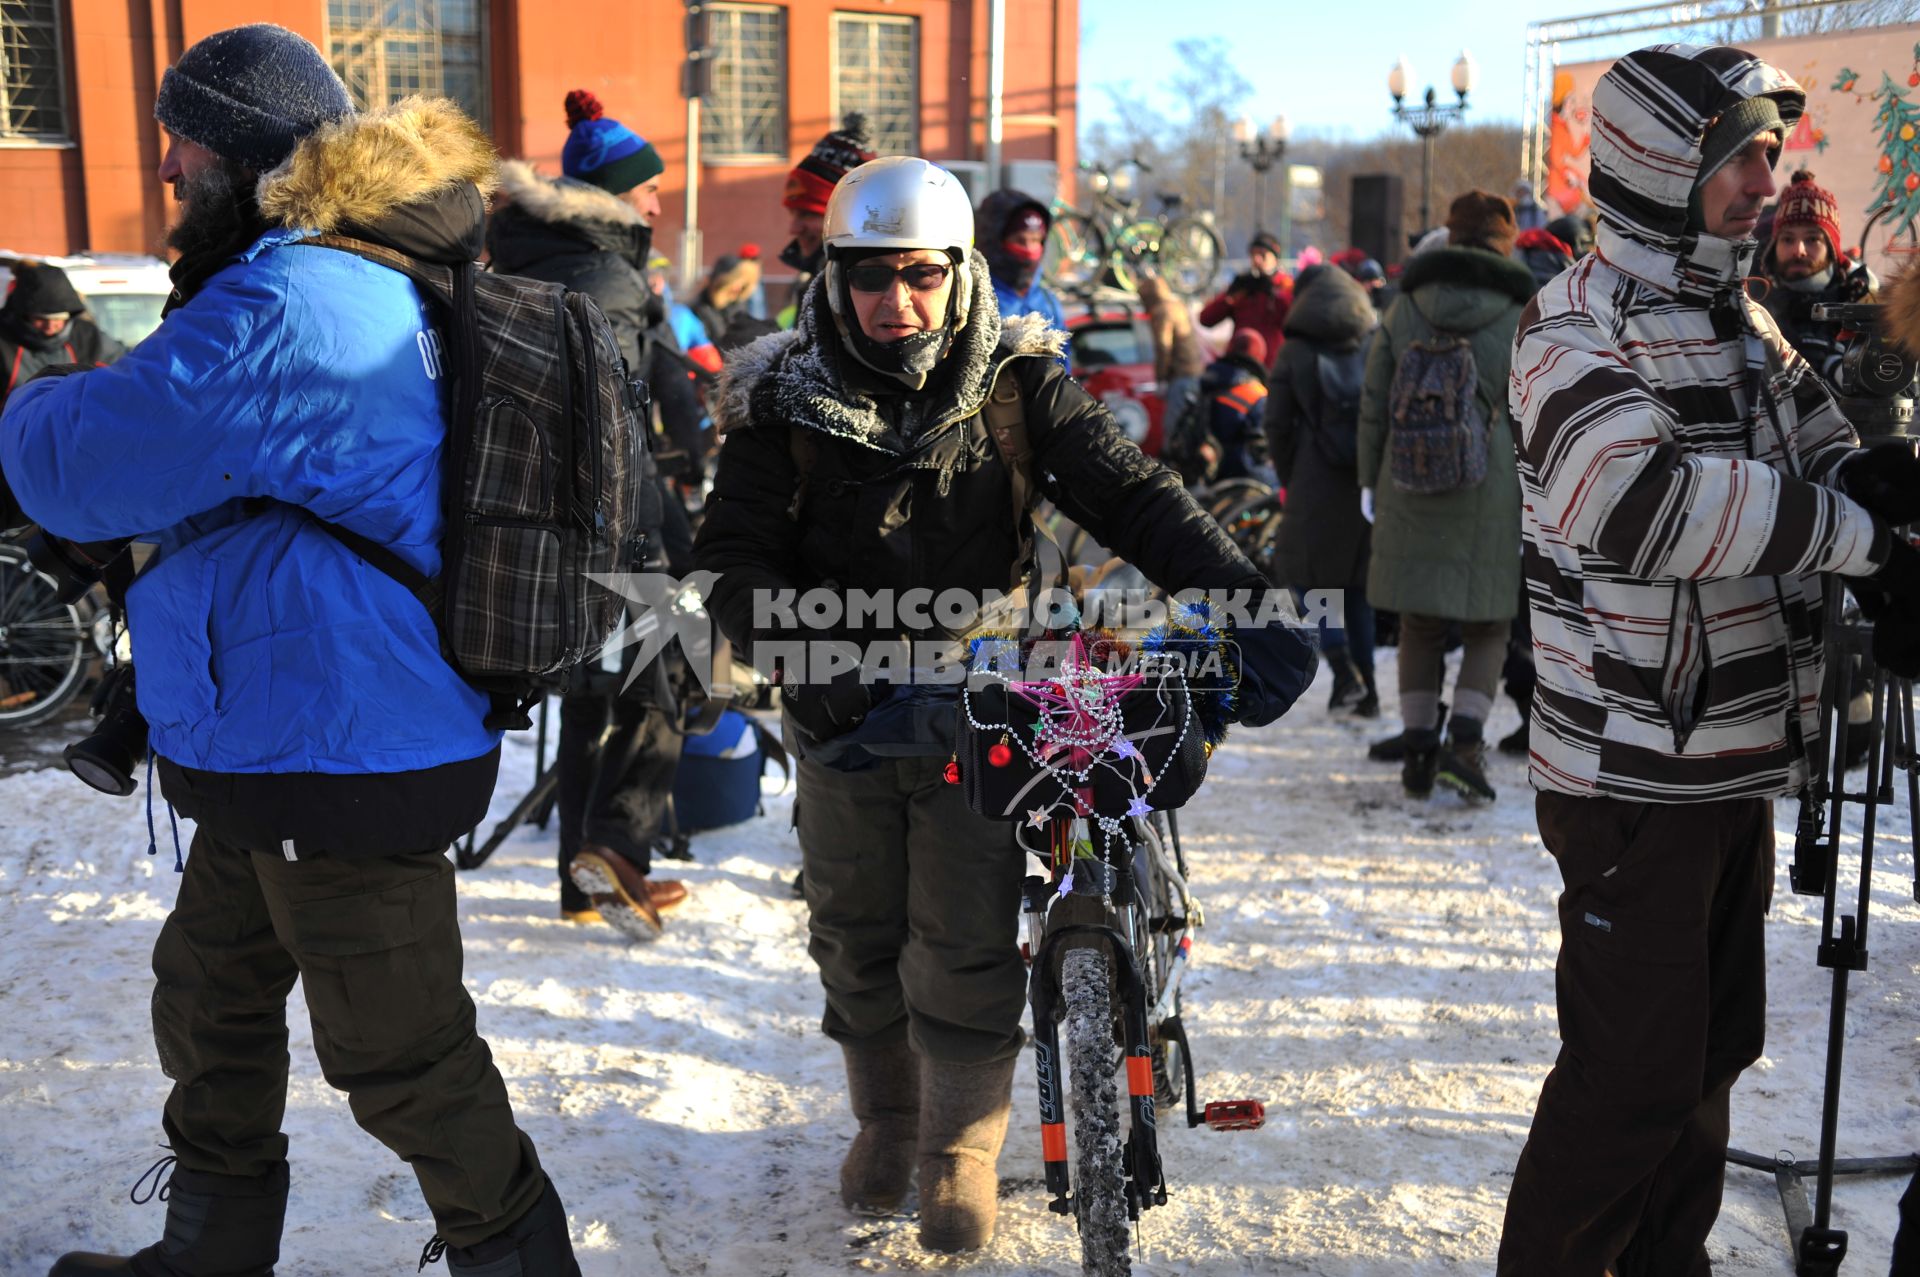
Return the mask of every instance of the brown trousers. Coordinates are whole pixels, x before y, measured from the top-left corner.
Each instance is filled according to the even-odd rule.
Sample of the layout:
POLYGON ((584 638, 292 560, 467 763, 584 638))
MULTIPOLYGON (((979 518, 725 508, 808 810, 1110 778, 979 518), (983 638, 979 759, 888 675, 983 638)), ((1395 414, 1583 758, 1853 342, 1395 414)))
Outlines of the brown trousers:
POLYGON ((1546 1080, 1510 1192, 1498 1262, 1499 1277, 1599 1277, 1610 1268, 1620 1277, 1704 1277, 1711 1272, 1704 1246, 1720 1208, 1732 1084, 1762 1051, 1765 1016, 1764 917, 1770 903, 1775 860, 1771 802, 1755 799, 1660 805, 1542 793, 1536 799, 1542 840, 1558 862, 1566 888, 1559 902, 1562 942, 1555 979, 1562 1050, 1546 1080))

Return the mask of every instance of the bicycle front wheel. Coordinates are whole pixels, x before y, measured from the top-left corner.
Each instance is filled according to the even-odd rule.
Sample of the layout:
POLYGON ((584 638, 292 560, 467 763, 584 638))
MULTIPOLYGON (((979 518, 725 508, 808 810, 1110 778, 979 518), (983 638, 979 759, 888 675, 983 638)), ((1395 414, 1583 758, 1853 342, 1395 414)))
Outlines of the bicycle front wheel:
POLYGON ((1099 227, 1083 214, 1069 211, 1055 213, 1046 241, 1042 275, 1053 287, 1062 291, 1077 292, 1093 286, 1102 270, 1107 250, 1104 237, 1099 227))
POLYGON ((1217 276, 1224 253, 1219 237, 1211 227, 1197 217, 1182 216, 1169 223, 1160 240, 1158 258, 1161 273, 1175 289, 1189 296, 1197 296, 1209 290, 1217 276))
POLYGON ((1129 1223, 1125 1192, 1125 1169, 1116 1074, 1120 1058, 1114 1031, 1114 1017, 1108 954, 1100 949, 1069 950, 1062 963, 1061 988, 1066 1009, 1067 1051, 1076 1160, 1073 1198, 1082 1247, 1083 1271, 1086 1277, 1126 1277, 1131 1273, 1129 1223))

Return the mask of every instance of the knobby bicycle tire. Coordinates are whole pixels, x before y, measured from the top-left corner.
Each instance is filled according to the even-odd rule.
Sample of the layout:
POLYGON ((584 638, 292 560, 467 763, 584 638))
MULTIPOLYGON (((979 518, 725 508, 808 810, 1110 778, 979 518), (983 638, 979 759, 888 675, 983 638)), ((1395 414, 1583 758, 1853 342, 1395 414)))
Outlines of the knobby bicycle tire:
POLYGON ((23 548, 0 545, 0 728, 23 727, 50 719, 77 695, 84 683, 90 658, 88 606, 82 602, 60 604, 55 580, 32 565, 23 548))
POLYGON ((1062 963, 1061 987, 1065 1009, 1068 1067, 1076 1161, 1073 1198, 1081 1238, 1083 1273, 1088 1277, 1126 1277, 1130 1272, 1130 1238, 1118 1088, 1115 1077, 1120 1057, 1115 1038, 1108 955, 1101 949, 1081 948, 1068 951, 1062 963))

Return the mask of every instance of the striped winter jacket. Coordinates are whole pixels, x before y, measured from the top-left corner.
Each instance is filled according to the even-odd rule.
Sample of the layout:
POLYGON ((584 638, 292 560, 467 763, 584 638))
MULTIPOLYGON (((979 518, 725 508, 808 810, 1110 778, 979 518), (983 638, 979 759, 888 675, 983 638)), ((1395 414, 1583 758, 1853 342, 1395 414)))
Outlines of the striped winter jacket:
POLYGON ((1553 280, 1525 311, 1517 334, 1509 391, 1523 493, 1526 571, 1539 684, 1533 710, 1531 777, 1536 789, 1664 803, 1783 795, 1803 784, 1805 743, 1814 740, 1822 671, 1822 572, 1863 575, 1885 558, 1888 533, 1830 483, 1858 441, 1817 378, 1741 288, 1756 246, 1685 230, 1702 137, 1715 115, 1741 98, 1772 93, 1790 129, 1804 99, 1783 73, 1738 49, 1661 46, 1632 53, 1608 72, 1594 93, 1591 191, 1602 218, 1595 251, 1553 280))

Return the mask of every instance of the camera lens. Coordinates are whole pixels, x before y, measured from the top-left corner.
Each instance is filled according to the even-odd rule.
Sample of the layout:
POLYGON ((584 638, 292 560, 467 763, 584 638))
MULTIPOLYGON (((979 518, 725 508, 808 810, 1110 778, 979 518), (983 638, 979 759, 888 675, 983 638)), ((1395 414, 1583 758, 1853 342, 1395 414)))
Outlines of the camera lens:
POLYGON ((123 665, 108 672, 94 696, 93 707, 101 722, 90 736, 65 748, 62 755, 70 770, 86 784, 101 792, 118 796, 130 796, 138 786, 133 776, 148 754, 148 725, 137 708, 133 666, 123 665))

